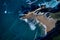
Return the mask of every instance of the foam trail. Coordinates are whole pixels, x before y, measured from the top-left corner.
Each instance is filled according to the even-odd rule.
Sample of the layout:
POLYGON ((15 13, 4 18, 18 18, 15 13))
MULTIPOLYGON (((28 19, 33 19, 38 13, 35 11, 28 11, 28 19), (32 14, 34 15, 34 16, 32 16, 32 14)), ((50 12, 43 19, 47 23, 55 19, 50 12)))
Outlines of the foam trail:
POLYGON ((25 1, 29 3, 27 4, 31 4, 30 5, 38 1, 39 0, 36 0, 32 2, 29 0, 25 1))
POLYGON ((36 31, 34 38, 34 40, 38 37, 37 36, 38 32, 36 31))

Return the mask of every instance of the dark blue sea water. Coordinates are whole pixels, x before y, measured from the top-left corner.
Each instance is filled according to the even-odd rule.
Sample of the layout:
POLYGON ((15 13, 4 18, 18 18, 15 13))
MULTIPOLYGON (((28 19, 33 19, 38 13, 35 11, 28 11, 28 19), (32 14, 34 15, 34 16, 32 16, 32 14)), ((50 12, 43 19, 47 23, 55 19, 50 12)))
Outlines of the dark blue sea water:
MULTIPOLYGON (((0 9, 1 11, 0 11, 0 40, 34 40, 35 38, 37 38, 37 37, 44 37, 44 35, 45 33, 44 30, 41 29, 45 29, 42 26, 39 27, 39 25, 38 24, 35 25, 36 28, 35 30, 31 30, 30 25, 24 21, 19 19, 19 14, 22 14, 25 9, 24 8, 23 9, 21 8, 23 5, 24 7, 28 7, 28 8, 31 6, 26 3, 26 0, 0 0, 0 9), (22 9, 23 11, 21 12, 22 9), (24 10, 23 9, 24 9, 24 10)), ((51 1, 52 3, 50 5, 53 4, 52 7, 54 4, 53 3, 54 1, 51 1, 51 0, 42 0, 41 2, 40 0, 36 1, 36 3, 32 3, 37 5, 41 3, 48 2, 51 1)), ((31 0, 31 1, 34 1, 34 0, 31 0)), ((30 9, 27 9, 30 10, 30 9)), ((48 5, 48 4, 47 4, 48 5)), ((47 6, 48 7, 48 6, 47 6)))
POLYGON ((41 29, 43 29, 41 25, 41 27, 40 29, 38 24, 34 25, 36 26, 36 29, 35 30, 31 30, 30 26, 29 25, 29 24, 22 20, 18 19, 19 18, 15 15, 11 14, 3 14, 1 16, 0 15, 1 19, 0 25, 1 23, 0 30, 0 40, 34 40, 36 38, 34 37, 39 37, 39 36, 43 37, 44 35, 44 30, 41 29))

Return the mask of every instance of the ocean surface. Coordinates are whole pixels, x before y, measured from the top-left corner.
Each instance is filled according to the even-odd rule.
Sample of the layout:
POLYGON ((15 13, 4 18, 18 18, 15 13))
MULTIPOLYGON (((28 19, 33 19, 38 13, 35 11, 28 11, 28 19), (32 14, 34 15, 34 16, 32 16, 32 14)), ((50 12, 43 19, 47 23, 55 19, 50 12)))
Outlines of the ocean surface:
MULTIPOLYGON (((21 6, 23 5, 24 6, 26 7, 27 4, 29 7, 30 5, 29 5, 26 3, 26 0, 10 0, 8 1, 8 0, 5 0, 5 1, 4 0, 0 1, 0 3, 1 5, 0 6, 2 7, 0 8, 1 11, 0 11, 0 40, 33 40, 36 39, 37 37, 44 37, 45 36, 44 34, 45 34, 44 27, 42 26, 39 27, 39 24, 38 23, 36 25, 32 23, 30 23, 23 20, 19 19, 19 17, 20 15, 19 14, 22 14, 23 12, 21 12, 21 6)), ((44 4, 44 2, 49 2, 49 0, 42 0, 42 1, 38 1, 36 0, 36 4, 34 0, 33 1, 31 0, 33 4, 35 4, 40 6, 40 2, 43 4, 44 4)), ((49 7, 54 1, 52 1, 50 0, 52 3, 49 5, 47 4, 48 6, 47 7, 49 7)), ((30 3, 30 1, 28 0, 27 1, 29 1, 28 3, 30 3)), ((54 7, 53 5, 52 7, 54 7)), ((54 5, 54 4, 53 4, 54 5)), ((55 6, 56 6, 56 5, 55 6)))
POLYGON ((44 32, 45 34, 44 30, 41 29, 43 29, 42 25, 40 28, 38 24, 34 25, 30 23, 31 24, 29 24, 23 20, 20 20, 17 15, 9 14, 4 14, 0 16, 1 18, 1 20, 0 25, 1 23, 0 30, 0 40, 33 40, 37 38, 38 37, 44 37, 44 32), (33 29, 35 26, 36 28, 33 30, 33 29), (32 29, 30 28, 32 25, 32 29))

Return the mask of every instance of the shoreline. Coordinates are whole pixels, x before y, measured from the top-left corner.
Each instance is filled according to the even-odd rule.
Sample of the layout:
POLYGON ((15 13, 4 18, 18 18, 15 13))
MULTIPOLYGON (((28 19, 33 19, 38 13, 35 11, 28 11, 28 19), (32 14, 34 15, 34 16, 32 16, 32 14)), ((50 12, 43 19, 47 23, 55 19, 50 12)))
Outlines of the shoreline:
POLYGON ((46 31, 48 32, 52 30, 55 26, 56 21, 54 20, 49 20, 43 15, 37 15, 32 12, 28 12, 30 13, 24 15, 22 18, 25 19, 29 19, 33 18, 35 20, 39 20, 37 21, 38 23, 42 22, 43 23, 42 26, 44 24, 45 25, 47 30, 46 31))
POLYGON ((40 24, 44 27, 45 35, 46 37, 47 33, 47 26, 45 25, 41 22, 40 24))
POLYGON ((38 24, 38 23, 43 26, 43 31, 46 31, 44 32, 44 36, 46 36, 47 35, 47 26, 42 23, 42 22, 39 21, 39 20, 35 19, 36 20, 36 24, 33 24, 32 22, 31 23, 28 23, 29 20, 28 19, 23 19, 21 18, 22 20, 24 20, 25 22, 29 24, 31 30, 35 30, 36 29, 36 26, 32 26, 32 25, 35 25, 38 24), (32 25, 31 25, 32 24, 32 25))
POLYGON ((37 23, 39 23, 39 25, 41 25, 45 28, 43 29, 45 32, 45 37, 47 34, 47 26, 43 24, 43 23, 36 19, 37 23))

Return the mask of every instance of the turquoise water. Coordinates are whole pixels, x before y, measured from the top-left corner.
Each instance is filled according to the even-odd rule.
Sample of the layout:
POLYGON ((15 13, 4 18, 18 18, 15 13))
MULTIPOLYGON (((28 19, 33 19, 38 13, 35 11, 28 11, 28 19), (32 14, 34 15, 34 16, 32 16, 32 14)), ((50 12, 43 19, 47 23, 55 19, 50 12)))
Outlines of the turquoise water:
POLYGON ((41 28, 37 25, 39 24, 34 25, 36 26, 36 29, 35 30, 31 30, 29 25, 27 25, 29 24, 24 21, 19 19, 17 15, 13 14, 15 15, 11 14, 2 14, 1 16, 1 20, 0 33, 0 40, 33 40, 37 37, 43 37, 44 35, 43 36, 44 32, 44 31, 40 29, 42 29, 42 25, 41 28))
MULTIPOLYGON (((6 1, 3 0, 2 5, 4 6, 3 9, 3 10, 7 10, 13 12, 19 11, 20 10, 22 6, 26 7, 30 7, 27 5, 29 4, 25 2, 29 0, 4 0, 6 1)), ((43 4, 46 3, 46 7, 47 6, 49 6, 53 7, 57 5, 57 4, 56 0, 37 0, 37 1, 33 4, 38 5, 40 4, 41 6, 41 2, 43 4), (46 2, 49 2, 50 1, 50 3, 47 3, 46 2)), ((30 0, 33 2, 35 0, 30 0)))
MULTIPOLYGON (((27 0, 10 0, 8 1, 8 0, 6 0, 1 2, 2 7, 1 8, 2 8, 2 12, 0 12, 1 14, 0 14, 0 40, 34 40, 35 38, 37 38, 37 37, 43 37, 44 36, 44 30, 41 30, 44 29, 42 26, 39 27, 39 24, 34 25, 36 26, 36 29, 35 30, 31 30, 30 25, 24 21, 19 19, 18 11, 20 11, 22 5, 26 6, 28 4, 25 1, 27 0), (4 13, 5 9, 8 13, 4 13), (2 3, 2 2, 4 2, 2 3), (3 8, 2 7, 3 7, 3 8)), ((41 0, 39 0, 37 2, 33 4, 35 4, 37 5, 41 2, 43 3, 47 1, 50 1, 50 0, 46 0, 44 1, 44 0, 41 1, 41 0)), ((52 3, 49 6, 52 5, 52 6, 56 6, 54 5, 55 4, 54 1, 51 1, 52 3)), ((33 0, 33 1, 35 1, 33 0)), ((48 4, 47 5, 48 5, 48 4)))

